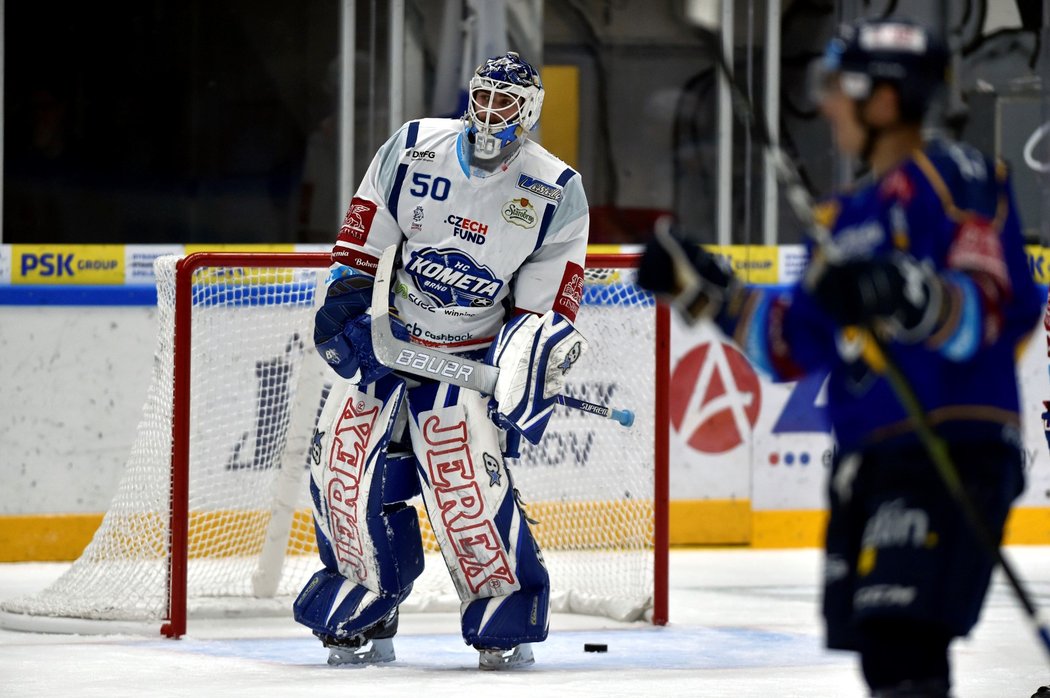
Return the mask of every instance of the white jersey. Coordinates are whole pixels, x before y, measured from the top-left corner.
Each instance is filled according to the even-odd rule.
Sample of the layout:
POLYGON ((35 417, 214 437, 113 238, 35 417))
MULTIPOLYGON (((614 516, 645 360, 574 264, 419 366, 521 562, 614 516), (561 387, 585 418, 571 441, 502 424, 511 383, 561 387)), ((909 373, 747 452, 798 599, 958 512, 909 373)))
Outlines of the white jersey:
POLYGON ((588 205, 579 173, 527 138, 514 155, 493 173, 472 172, 467 159, 468 145, 462 120, 424 119, 405 124, 379 149, 352 200, 333 251, 333 260, 374 275, 379 254, 391 244, 402 244, 402 264, 393 281, 394 305, 414 341, 459 352, 488 346, 513 309, 541 313, 552 309, 574 321, 583 293, 583 277, 589 222, 588 205))

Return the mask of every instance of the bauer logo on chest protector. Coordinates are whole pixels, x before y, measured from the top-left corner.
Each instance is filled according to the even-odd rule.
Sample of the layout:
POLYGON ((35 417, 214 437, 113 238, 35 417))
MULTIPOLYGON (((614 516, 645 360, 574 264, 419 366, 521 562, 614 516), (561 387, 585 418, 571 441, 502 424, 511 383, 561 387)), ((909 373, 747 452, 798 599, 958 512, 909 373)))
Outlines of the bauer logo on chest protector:
POLYGON ((505 284, 490 269, 476 262, 469 256, 457 250, 428 248, 418 252, 413 252, 404 270, 412 276, 418 289, 439 307, 465 306, 474 307, 490 307, 505 284))
POLYGON ((504 205, 501 212, 504 219, 511 223, 527 229, 535 227, 538 221, 538 216, 535 209, 531 203, 527 198, 523 198, 511 200, 504 205))
POLYGON ((523 189, 543 198, 559 203, 564 195, 561 188, 538 179, 528 174, 521 173, 517 182, 517 187, 523 189))

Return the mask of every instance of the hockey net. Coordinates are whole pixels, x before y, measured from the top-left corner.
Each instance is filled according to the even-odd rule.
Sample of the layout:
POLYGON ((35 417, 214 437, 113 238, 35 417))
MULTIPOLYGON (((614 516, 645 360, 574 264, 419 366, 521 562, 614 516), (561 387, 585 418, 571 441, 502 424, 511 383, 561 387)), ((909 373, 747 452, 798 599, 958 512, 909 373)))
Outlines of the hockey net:
MULTIPOLYGON (((0 625, 14 629, 63 632, 140 632, 149 628, 177 638, 185 632, 186 618, 289 614, 292 600, 319 565, 308 493, 308 458, 314 427, 330 385, 330 371, 312 348, 312 322, 330 262, 325 253, 198 253, 185 258, 163 257, 156 262, 159 331, 152 381, 129 460, 115 496, 89 546, 61 577, 40 593, 0 603, 0 625)), ((608 419, 560 407, 539 446, 527 447, 511 467, 550 572, 553 610, 665 623, 667 618, 666 443, 656 438, 662 423, 668 347, 666 313, 632 283, 631 255, 588 256, 587 291, 577 324, 590 341, 591 352, 571 373, 567 393, 586 400, 631 409, 638 415, 630 430, 608 419)), ((428 562, 403 610, 455 610, 459 603, 419 502, 428 562)))

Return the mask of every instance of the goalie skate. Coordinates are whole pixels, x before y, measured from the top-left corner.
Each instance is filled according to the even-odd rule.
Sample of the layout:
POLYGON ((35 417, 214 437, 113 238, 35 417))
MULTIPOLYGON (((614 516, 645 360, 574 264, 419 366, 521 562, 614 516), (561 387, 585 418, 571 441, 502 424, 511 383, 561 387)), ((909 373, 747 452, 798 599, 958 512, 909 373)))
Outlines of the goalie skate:
POLYGON ((394 661, 396 657, 392 638, 378 638, 370 640, 364 640, 360 646, 355 647, 348 645, 329 646, 328 664, 333 666, 354 665, 365 665, 382 663, 394 661))
POLYGON ((534 663, 534 656, 530 643, 524 643, 511 649, 479 648, 479 670, 504 670, 521 668, 534 663))
POLYGON ((396 608, 391 614, 378 624, 358 635, 345 639, 338 639, 325 635, 318 635, 329 652, 328 664, 333 666, 377 664, 394 661, 396 657, 393 644, 393 638, 397 632, 399 615, 396 608))

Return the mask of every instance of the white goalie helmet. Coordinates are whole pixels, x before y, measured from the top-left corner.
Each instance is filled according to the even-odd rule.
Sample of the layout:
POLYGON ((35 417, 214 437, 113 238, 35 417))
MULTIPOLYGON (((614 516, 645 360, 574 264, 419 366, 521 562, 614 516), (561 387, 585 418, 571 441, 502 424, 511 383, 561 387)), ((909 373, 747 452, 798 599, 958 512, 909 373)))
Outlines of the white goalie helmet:
POLYGON ((544 91, 538 71, 515 52, 510 52, 487 60, 477 68, 469 83, 469 92, 467 118, 469 122, 468 128, 475 146, 475 156, 485 159, 497 157, 503 149, 535 127, 540 115, 544 95, 544 91))

